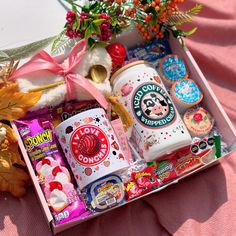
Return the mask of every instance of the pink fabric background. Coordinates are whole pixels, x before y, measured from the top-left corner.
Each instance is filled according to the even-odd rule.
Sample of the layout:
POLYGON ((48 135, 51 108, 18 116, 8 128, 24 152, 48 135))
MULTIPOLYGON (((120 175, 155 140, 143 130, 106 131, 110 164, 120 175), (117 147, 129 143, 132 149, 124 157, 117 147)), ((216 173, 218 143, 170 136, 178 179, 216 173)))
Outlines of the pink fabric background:
MULTIPOLYGON (((108 235, 137 236, 145 235, 149 236, 156 235, 199 235, 235 235, 236 229, 235 218, 236 220, 236 151, 230 157, 224 160, 222 164, 195 175, 157 194, 155 194, 115 210, 100 217, 84 223, 60 234, 61 236, 78 235, 92 235, 100 236, 108 235)), ((197 2, 205 4, 203 10, 194 23, 199 27, 198 32, 186 41, 187 45, 192 53, 233 123, 236 127, 236 62, 235 58, 236 52, 236 2, 229 0, 217 0, 213 1, 205 0, 197 1, 189 0, 185 2, 187 6, 192 6, 197 2)), ((51 235, 46 223, 33 188, 29 188, 26 196, 21 199, 16 199, 7 194, 0 193, 0 235, 41 236, 51 235)))

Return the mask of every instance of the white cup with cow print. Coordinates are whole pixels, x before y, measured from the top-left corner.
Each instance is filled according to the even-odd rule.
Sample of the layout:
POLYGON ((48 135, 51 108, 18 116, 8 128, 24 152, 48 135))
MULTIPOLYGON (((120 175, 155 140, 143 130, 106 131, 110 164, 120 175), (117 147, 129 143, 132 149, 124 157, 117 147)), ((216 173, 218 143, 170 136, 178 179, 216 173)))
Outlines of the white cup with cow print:
POLYGON ((117 138, 104 110, 101 108, 96 108, 78 114, 64 121, 56 127, 56 133, 59 141, 70 166, 80 189, 82 189, 89 184, 102 177, 130 166, 124 156, 117 138))
POLYGON ((120 97, 120 101, 126 108, 129 112, 134 122, 131 136, 131 140, 138 150, 140 155, 143 156, 146 161, 151 161, 159 159, 166 155, 171 153, 174 151, 190 144, 192 140, 190 135, 164 86, 156 70, 148 63, 144 61, 136 61, 123 67, 114 74, 111 79, 113 87, 113 93, 120 97))

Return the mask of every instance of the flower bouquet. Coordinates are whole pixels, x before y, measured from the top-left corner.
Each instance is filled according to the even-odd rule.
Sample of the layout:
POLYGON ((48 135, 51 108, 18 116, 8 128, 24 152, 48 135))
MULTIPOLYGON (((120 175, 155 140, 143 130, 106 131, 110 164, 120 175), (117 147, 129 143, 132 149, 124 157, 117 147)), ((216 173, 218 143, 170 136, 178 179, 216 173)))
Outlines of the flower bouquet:
POLYGON ((187 32, 175 27, 193 20, 194 15, 198 14, 202 7, 201 3, 196 5, 191 9, 186 11, 182 11, 178 8, 185 0, 135 0, 131 1, 127 0, 113 0, 105 1, 101 0, 97 1, 92 0, 83 6, 76 3, 78 1, 66 0, 71 6, 71 10, 68 11, 66 17, 66 22, 64 29, 54 42, 51 50, 54 51, 62 46, 72 40, 78 40, 84 38, 88 39, 88 44, 90 48, 97 46, 107 46, 111 40, 128 28, 134 26, 146 41, 150 41, 155 38, 162 38, 171 32, 175 38, 180 38, 188 36, 192 34, 196 31, 196 27, 187 32), (64 40, 66 36, 68 40, 64 40))

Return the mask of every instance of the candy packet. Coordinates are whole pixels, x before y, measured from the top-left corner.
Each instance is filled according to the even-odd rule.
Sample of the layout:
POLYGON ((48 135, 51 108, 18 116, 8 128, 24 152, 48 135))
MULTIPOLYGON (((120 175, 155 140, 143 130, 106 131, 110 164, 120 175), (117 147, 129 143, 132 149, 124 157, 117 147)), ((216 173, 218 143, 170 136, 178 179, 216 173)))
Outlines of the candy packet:
POLYGON ((154 173, 152 168, 149 166, 150 167, 146 167, 143 169, 138 171, 134 171, 131 173, 131 177, 127 180, 125 184, 125 188, 127 199, 128 201, 140 196, 153 190, 159 187, 161 183, 154 173))
POLYGON ((127 50, 127 59, 131 61, 132 60, 136 59, 140 60, 144 60, 149 62, 151 63, 157 68, 159 64, 160 59, 167 55, 171 53, 171 51, 168 40, 165 38, 161 39, 157 39, 152 41, 152 42, 136 47, 127 50))
POLYGON ((15 122, 23 141, 43 191, 48 204, 53 215, 54 216, 55 224, 62 224, 81 217, 84 217, 90 214, 86 209, 84 202, 80 198, 76 189, 74 180, 68 169, 67 165, 63 157, 63 153, 60 149, 56 139, 54 129, 50 115, 42 115, 37 118, 26 120, 19 120, 15 122))
POLYGON ((125 183, 125 189, 127 197, 127 201, 131 200, 142 195, 146 193, 146 190, 142 188, 139 187, 135 181, 131 180, 129 182, 125 183))
POLYGON ((100 212, 108 209, 124 202, 125 193, 124 189, 124 185, 120 177, 116 174, 112 174, 104 177, 90 184, 86 189, 84 193, 84 197, 86 200, 87 205, 89 209, 95 212, 100 212))
POLYGON ((153 187, 159 187, 161 183, 159 179, 158 179, 154 173, 152 168, 150 167, 146 167, 146 168, 142 170, 137 172, 133 172, 132 175, 132 179, 136 182, 139 187, 148 190, 152 190, 153 187))
POLYGON ((149 162, 148 164, 153 170, 156 176, 160 179, 162 183, 166 183, 169 182, 174 179, 177 178, 176 172, 175 171, 175 167, 177 163, 177 158, 173 157, 172 159, 164 160, 157 162, 149 162))
POLYGON ((200 167, 208 164, 215 160, 217 158, 216 155, 215 139, 212 137, 204 137, 204 138, 196 140, 196 138, 193 143, 189 148, 189 151, 187 148, 183 151, 179 151, 177 154, 177 161, 175 167, 175 172, 177 176, 182 176, 200 167))

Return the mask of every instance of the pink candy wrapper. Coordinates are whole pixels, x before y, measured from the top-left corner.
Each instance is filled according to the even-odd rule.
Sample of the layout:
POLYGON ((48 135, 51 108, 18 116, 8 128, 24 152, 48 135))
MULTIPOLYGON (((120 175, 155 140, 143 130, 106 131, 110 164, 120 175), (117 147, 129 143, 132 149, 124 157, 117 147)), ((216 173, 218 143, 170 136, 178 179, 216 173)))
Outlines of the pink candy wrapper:
POLYGON ((75 188, 74 181, 65 163, 63 153, 60 149, 55 136, 54 129, 50 115, 43 115, 36 119, 16 121, 16 124, 37 175, 47 201, 55 220, 55 224, 62 224, 91 214, 86 209, 84 202, 80 198, 75 188))
POLYGON ((116 119, 112 121, 111 120, 111 124, 113 128, 117 138, 118 138, 119 143, 127 161, 128 161, 130 164, 133 160, 130 148, 128 142, 128 140, 125 134, 125 133, 121 119, 116 119))

